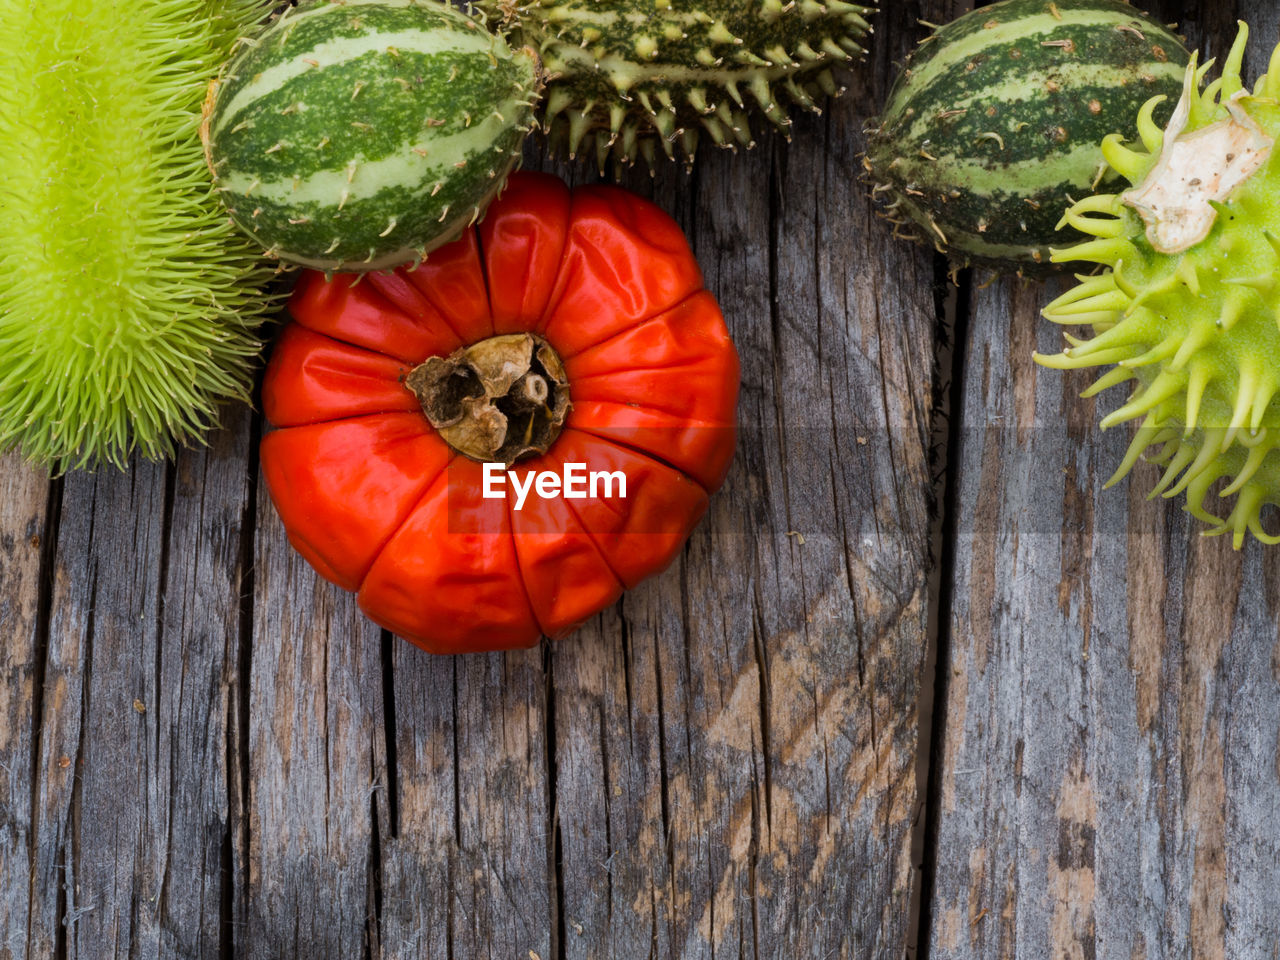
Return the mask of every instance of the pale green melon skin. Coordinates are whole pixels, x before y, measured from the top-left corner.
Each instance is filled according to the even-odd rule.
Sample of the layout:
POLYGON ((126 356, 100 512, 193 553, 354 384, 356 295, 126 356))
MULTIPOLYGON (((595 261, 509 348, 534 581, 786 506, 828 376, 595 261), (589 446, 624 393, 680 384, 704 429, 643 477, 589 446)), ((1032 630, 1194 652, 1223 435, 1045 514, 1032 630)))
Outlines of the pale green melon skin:
POLYGON ((312 0, 278 18, 232 60, 210 92, 203 129, 207 158, 231 218, 272 256, 291 263, 324 270, 366 271, 415 262, 454 238, 479 217, 518 160, 523 140, 532 127, 539 65, 530 51, 516 51, 463 13, 436 0, 312 0))

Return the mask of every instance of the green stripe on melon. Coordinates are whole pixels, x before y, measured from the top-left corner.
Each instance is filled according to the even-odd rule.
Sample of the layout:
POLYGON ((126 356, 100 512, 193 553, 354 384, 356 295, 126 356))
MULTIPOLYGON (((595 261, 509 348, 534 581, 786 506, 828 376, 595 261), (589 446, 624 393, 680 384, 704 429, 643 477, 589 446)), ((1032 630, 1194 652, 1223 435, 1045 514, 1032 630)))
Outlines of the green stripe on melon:
POLYGON ((912 56, 891 92, 882 117, 868 128, 867 170, 890 214, 908 233, 958 260, 1023 271, 1048 266, 1049 248, 1078 241, 1075 231, 1056 229, 1063 212, 1074 199, 1091 193, 1104 166, 1098 144, 1107 133, 1131 130, 1139 109, 1150 97, 1164 95, 1169 99, 1156 108, 1156 121, 1163 124, 1177 99, 1189 54, 1175 34, 1120 0, 1005 0, 966 15, 934 32, 912 56))
POLYGON ((529 51, 514 51, 467 16, 438 0, 319 0, 285 13, 233 60, 209 95, 204 127, 208 159, 222 197, 234 221, 281 260, 327 270, 378 270, 418 260, 474 222, 505 180, 530 129, 539 80, 537 58, 529 51))

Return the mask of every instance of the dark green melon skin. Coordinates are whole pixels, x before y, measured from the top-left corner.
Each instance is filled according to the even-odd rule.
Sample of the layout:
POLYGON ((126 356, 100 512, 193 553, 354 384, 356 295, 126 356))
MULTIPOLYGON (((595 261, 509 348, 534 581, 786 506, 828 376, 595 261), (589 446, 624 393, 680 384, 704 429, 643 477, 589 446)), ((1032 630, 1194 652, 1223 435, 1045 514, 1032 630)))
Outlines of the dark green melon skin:
POLYGON ((229 119, 223 116, 239 92, 277 64, 308 56, 317 46, 337 40, 417 31, 454 30, 489 37, 480 27, 467 27, 464 15, 428 0, 401 7, 324 2, 300 5, 299 12, 325 7, 325 15, 278 21, 228 65, 207 116, 208 157, 230 216, 274 257, 323 269, 376 269, 418 259, 452 237, 482 212, 513 166, 531 125, 537 65, 526 54, 511 55, 499 38, 491 38, 507 56, 446 51, 427 52, 388 44, 340 63, 293 76, 259 96, 229 119), (458 134, 497 111, 507 119, 499 135, 449 159, 445 175, 398 180, 364 196, 356 192, 362 166, 392 158, 427 135, 443 138, 458 134), (359 160, 350 181, 353 196, 343 199, 341 182, 325 197, 270 196, 243 184, 249 178, 272 182, 322 171, 344 171, 351 160, 359 160), (236 189, 225 186, 232 171, 239 175, 236 189))
POLYGON ((1044 22, 1049 0, 1007 0, 976 10, 937 30, 912 56, 892 89, 883 116, 868 127, 867 173, 907 235, 933 245, 960 263, 980 263, 1001 270, 1036 273, 1049 270, 1049 248, 1071 244, 1083 238, 1071 228, 1057 229, 1062 213, 1073 200, 1094 192, 1103 165, 1099 143, 1109 133, 1129 133, 1141 105, 1157 94, 1168 98, 1155 109, 1155 121, 1163 127, 1176 103, 1189 54, 1177 36, 1129 5, 1112 0, 1057 1, 1057 11, 1087 16, 1088 23, 1044 22), (1020 24, 1033 18, 1038 22, 1014 40, 982 45, 993 24, 1020 24), (982 181, 958 178, 953 165, 955 161, 982 166, 982 181), (979 47, 953 63, 944 62, 961 43, 979 47), (1071 152, 1079 156, 1068 171, 1051 169, 1071 152), (1010 97, 1009 83, 1020 88, 1010 97))

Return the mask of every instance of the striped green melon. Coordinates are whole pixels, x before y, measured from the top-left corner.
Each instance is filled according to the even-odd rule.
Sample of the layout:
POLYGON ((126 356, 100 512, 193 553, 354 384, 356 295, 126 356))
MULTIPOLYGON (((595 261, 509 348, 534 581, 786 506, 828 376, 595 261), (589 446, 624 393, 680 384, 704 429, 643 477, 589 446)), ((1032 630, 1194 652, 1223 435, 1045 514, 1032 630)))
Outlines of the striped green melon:
POLYGON ((371 270, 416 261, 475 221, 505 180, 533 123, 539 67, 532 51, 516 51, 461 12, 438 0, 315 0, 286 11, 234 58, 208 92, 203 129, 208 162, 231 218, 276 258, 326 270, 371 270))
POLYGON ((1156 109, 1156 122, 1164 123, 1180 93, 1188 52, 1174 32, 1118 0, 1006 0, 976 10, 935 31, 913 54, 891 92, 882 117, 867 127, 866 171, 903 234, 933 245, 956 261, 1019 271, 1048 269, 1049 248, 1079 241, 1076 231, 1056 229, 1071 200, 1092 193, 1105 166, 1098 144, 1107 133, 1132 130, 1133 119, 1148 98, 1161 94, 1169 98, 1156 109))
POLYGON ((756 107, 784 131, 791 125, 783 101, 815 110, 824 96, 839 92, 830 68, 862 55, 871 7, 838 0, 578 0, 480 0, 478 5, 508 25, 519 42, 537 48, 549 76, 543 125, 553 148, 573 156, 581 152, 594 154, 602 170, 610 157, 627 164, 641 157, 653 165, 659 150, 673 158, 678 147, 691 162, 701 133, 722 147, 753 146, 748 112, 756 107))

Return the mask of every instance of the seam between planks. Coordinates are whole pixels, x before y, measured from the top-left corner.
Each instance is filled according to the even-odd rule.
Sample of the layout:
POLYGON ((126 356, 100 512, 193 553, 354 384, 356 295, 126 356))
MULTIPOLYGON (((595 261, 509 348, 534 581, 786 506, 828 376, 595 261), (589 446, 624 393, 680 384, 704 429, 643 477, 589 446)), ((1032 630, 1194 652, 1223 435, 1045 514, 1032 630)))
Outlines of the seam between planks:
MULTIPOLYGON (((932 676, 922 676, 917 747, 918 764, 927 768, 922 783, 923 804, 921 821, 922 855, 913 911, 918 911, 916 960, 928 960, 931 951, 932 903, 938 868, 938 836, 941 808, 941 782, 945 737, 947 682, 952 634, 953 577, 956 561, 956 506, 966 353, 972 303, 972 270, 960 271, 947 298, 953 308, 949 311, 939 303, 939 320, 944 332, 949 325, 949 336, 935 339, 935 408, 933 418, 941 444, 933 446, 941 460, 932 487, 938 510, 930 536, 939 553, 930 565, 928 633, 930 652, 934 658, 932 676), (930 683, 932 702, 928 711, 924 709, 925 683, 930 683), (942 391, 941 374, 948 369, 950 380, 942 391), (945 433, 937 426, 939 418, 945 425, 945 433)), ((945 284, 948 266, 940 255, 935 262, 936 283, 945 284)))

